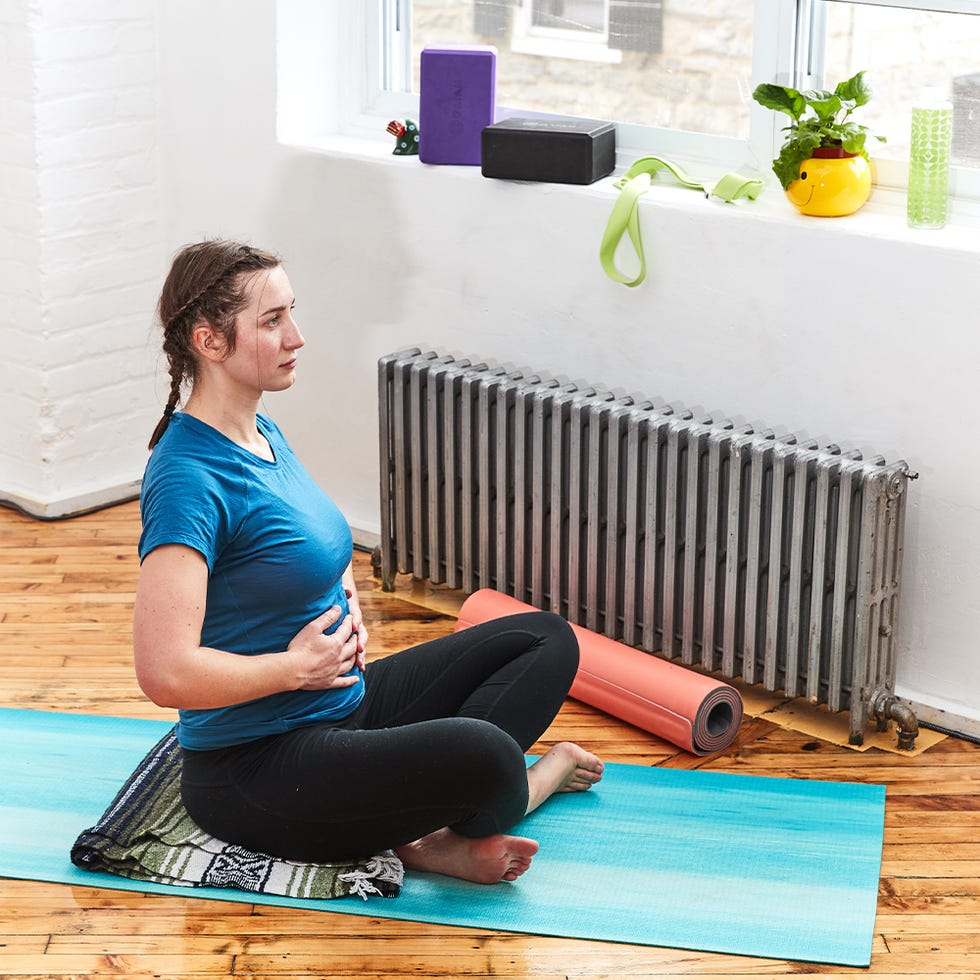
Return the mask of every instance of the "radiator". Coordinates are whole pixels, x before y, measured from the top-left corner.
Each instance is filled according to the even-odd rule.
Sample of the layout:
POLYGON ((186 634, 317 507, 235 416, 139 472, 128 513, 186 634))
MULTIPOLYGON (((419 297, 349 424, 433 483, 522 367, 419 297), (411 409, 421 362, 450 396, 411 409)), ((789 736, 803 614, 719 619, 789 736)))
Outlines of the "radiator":
POLYGON ((848 709, 850 743, 861 745, 868 723, 897 720, 900 744, 910 748, 918 728, 910 709, 893 697, 907 483, 915 476, 904 461, 893 462, 693 408, 513 367, 414 348, 379 360, 381 511, 380 569, 383 589, 392 590, 397 572, 467 592, 490 587, 651 654, 842 712, 848 709))

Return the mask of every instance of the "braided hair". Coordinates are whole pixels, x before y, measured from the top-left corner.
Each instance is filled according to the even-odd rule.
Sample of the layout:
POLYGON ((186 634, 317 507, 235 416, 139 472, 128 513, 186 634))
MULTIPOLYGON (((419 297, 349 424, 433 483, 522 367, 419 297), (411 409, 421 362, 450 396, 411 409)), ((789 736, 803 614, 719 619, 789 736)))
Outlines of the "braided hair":
POLYGON ((152 450, 164 433, 181 398, 181 389, 185 382, 193 384, 196 377, 197 364, 192 339, 194 327, 204 318, 222 340, 229 354, 235 349, 235 321, 238 313, 248 305, 247 275, 265 269, 273 269, 281 263, 278 256, 245 244, 219 240, 208 240, 182 248, 175 257, 160 296, 157 311, 163 330, 163 350, 168 360, 170 380, 170 393, 162 416, 151 437, 148 448, 152 450))

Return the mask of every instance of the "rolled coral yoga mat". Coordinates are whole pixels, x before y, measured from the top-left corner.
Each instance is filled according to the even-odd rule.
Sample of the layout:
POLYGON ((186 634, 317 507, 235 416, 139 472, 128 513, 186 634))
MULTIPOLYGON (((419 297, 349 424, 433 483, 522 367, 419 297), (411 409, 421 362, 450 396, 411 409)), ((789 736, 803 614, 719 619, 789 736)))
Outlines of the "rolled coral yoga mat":
MULTIPOLYGON (((737 690, 730 685, 640 651, 576 625, 572 624, 580 649, 580 666, 570 692, 571 696, 656 735, 696 755, 706 755, 727 748, 737 735, 743 714, 743 703, 737 690)), ((474 593, 464 601, 459 614, 457 630, 515 613, 535 611, 533 607, 494 590, 484 589, 474 593)))

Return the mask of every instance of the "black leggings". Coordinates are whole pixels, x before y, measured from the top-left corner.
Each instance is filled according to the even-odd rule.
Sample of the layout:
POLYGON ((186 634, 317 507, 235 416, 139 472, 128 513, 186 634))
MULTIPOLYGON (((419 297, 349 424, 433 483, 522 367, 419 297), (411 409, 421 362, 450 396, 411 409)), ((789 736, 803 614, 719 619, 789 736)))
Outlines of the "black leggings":
POLYGON ((349 717, 211 752, 183 750, 182 795, 188 811, 200 826, 217 838, 280 857, 300 861, 333 861, 365 856, 403 845, 446 826, 467 837, 482 837, 507 830, 524 816, 529 798, 524 753, 542 735, 556 715, 572 683, 578 663, 578 643, 566 621, 550 613, 526 613, 478 625, 368 664, 364 677, 365 697, 349 717))

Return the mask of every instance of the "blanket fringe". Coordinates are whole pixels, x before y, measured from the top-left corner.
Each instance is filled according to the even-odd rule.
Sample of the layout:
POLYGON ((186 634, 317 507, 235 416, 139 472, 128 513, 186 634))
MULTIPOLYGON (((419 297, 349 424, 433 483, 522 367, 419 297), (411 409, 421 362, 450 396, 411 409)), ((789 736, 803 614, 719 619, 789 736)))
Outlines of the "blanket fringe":
POLYGON ((365 866, 337 875, 339 880, 349 885, 349 894, 359 896, 366 901, 371 893, 391 897, 397 894, 404 878, 404 868, 399 858, 394 853, 387 855, 378 855, 366 862, 365 866), (373 882, 380 882, 395 886, 382 889, 376 886, 373 882))

